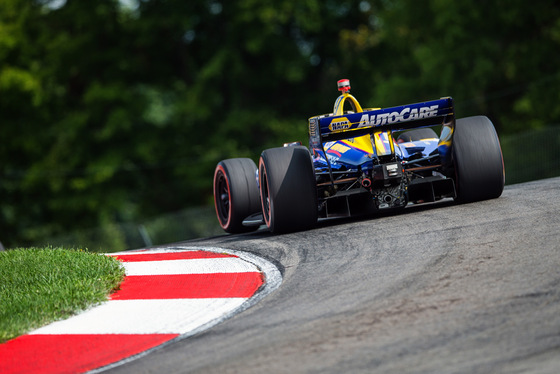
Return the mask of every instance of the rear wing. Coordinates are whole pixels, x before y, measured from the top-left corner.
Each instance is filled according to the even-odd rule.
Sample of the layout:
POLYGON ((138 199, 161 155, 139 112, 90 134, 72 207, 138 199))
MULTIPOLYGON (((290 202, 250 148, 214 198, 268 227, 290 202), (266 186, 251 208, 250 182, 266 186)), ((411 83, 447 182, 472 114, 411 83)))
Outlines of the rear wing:
POLYGON ((322 143, 330 141, 352 138, 381 131, 396 131, 444 124, 454 121, 454 110, 452 97, 437 100, 382 109, 366 110, 362 112, 333 116, 328 115, 309 118, 309 124, 310 146, 322 148, 322 143))

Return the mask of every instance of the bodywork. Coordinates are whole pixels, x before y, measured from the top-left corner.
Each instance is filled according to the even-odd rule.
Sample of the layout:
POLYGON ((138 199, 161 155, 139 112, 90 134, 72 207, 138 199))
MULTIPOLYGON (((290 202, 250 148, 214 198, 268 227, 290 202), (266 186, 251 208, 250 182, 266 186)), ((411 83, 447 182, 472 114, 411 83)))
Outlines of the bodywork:
POLYGON ((431 202, 447 197, 456 197, 456 191, 453 179, 453 165, 451 145, 455 122, 455 118, 452 98, 448 97, 426 102, 381 109, 363 109, 357 100, 348 92, 343 92, 336 101, 332 113, 311 117, 309 121, 309 148, 312 154, 318 193, 319 215, 323 217, 344 216, 370 212, 377 209, 392 209, 405 207, 409 203, 431 202), (407 141, 398 140, 397 136, 404 131, 426 127, 434 128, 441 135, 407 141))

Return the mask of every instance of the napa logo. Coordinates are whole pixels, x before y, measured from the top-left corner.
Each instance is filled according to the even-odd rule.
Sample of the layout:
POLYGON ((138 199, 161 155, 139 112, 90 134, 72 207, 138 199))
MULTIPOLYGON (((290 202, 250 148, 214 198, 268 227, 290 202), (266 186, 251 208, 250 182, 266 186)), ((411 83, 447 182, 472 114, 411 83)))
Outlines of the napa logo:
POLYGON ((349 128, 350 128, 350 122, 346 117, 343 117, 339 118, 333 119, 329 125, 329 130, 330 128, 331 132, 336 132, 345 130, 349 128))

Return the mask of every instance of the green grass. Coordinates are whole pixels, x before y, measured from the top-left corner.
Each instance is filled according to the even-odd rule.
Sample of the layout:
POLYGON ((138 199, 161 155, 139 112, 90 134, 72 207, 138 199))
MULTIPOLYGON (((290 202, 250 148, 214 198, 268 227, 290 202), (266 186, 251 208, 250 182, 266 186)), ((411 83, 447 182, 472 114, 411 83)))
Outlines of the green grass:
POLYGON ((124 269, 118 261, 111 257, 81 250, 72 250, 57 248, 33 248, 27 249, 20 248, 0 252, 0 343, 16 337, 51 322, 68 317, 97 303, 107 300, 108 295, 119 286, 124 276, 124 269))

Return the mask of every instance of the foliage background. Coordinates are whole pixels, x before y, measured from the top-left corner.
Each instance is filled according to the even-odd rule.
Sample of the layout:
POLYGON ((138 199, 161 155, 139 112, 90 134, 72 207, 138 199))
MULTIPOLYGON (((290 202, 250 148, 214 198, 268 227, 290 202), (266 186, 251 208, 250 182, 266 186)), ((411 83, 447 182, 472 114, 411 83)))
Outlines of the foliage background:
MULTIPOLYGON (((127 246, 121 234, 111 234, 115 225, 133 225, 162 215, 212 204, 211 179, 216 162, 227 157, 257 157, 263 149, 293 140, 306 141, 307 117, 329 112, 337 95, 335 83, 339 78, 350 78, 355 96, 366 106, 390 106, 453 95, 459 117, 484 113, 492 119, 501 138, 506 140, 531 129, 541 131, 560 122, 560 3, 552 0, 423 1, 405 0, 245 0, 231 1, 197 0, 1 0, 0 9, 0 239, 6 247, 44 243, 49 238, 101 227, 105 236, 115 237, 112 247, 127 246)), ((518 157, 519 142, 511 141, 503 154, 518 157)), ((546 137, 556 150, 559 142, 557 130, 546 137)), ((537 163, 544 157, 525 149, 537 163)))

